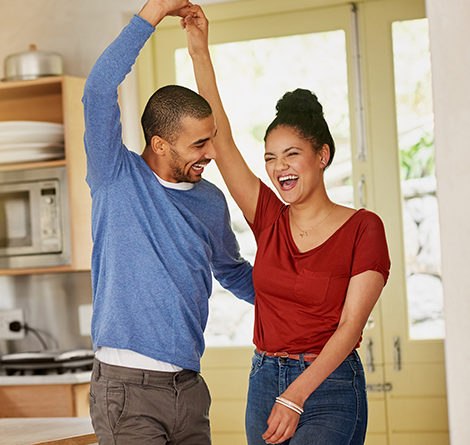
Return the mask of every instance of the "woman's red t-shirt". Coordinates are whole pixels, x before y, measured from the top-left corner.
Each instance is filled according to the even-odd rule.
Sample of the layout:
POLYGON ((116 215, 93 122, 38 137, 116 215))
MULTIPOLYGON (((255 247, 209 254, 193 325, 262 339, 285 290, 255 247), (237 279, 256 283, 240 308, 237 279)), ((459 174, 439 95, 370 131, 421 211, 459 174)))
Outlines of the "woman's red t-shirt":
POLYGON ((256 291, 255 310, 254 344, 261 350, 272 352, 285 351, 291 353, 319 353, 337 328, 343 307, 350 278, 363 272, 371 270, 381 272, 386 283, 389 274, 390 262, 383 223, 377 215, 364 209, 359 210, 321 245, 307 252, 299 253, 291 234, 289 220, 289 206, 284 204, 271 189, 261 182, 261 186, 254 223, 250 224, 257 242, 257 251, 253 273, 254 286, 256 291))

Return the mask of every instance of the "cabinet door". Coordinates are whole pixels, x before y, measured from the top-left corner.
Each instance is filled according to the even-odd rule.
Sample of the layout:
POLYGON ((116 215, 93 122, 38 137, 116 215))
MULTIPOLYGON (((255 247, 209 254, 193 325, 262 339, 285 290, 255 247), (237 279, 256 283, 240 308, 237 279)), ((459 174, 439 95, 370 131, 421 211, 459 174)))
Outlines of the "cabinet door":
POLYGON ((89 383, 75 385, 69 384, 45 384, 23 385, 12 385, 0 386, 0 398, 2 402, 0 405, 0 418, 47 417, 89 417, 88 404, 89 383))

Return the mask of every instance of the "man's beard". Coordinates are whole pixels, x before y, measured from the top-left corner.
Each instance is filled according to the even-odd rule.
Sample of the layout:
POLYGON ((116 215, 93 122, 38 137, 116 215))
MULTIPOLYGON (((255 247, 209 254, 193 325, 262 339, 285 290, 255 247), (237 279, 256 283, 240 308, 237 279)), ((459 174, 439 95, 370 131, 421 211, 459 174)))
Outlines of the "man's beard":
POLYGON ((183 182, 196 183, 203 179, 201 175, 193 177, 188 173, 185 172, 181 166, 182 164, 184 168, 184 161, 177 151, 170 147, 171 159, 170 169, 171 169, 173 179, 179 182, 183 182))

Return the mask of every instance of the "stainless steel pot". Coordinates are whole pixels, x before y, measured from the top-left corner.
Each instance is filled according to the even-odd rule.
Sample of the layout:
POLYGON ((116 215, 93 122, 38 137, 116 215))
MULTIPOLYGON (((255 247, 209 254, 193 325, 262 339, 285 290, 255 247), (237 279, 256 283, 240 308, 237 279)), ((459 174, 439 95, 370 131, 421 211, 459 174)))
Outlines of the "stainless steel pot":
POLYGON ((35 45, 31 45, 29 51, 24 52, 11 55, 5 59, 4 66, 5 76, 4 81, 23 80, 36 79, 41 77, 63 75, 63 63, 62 58, 59 54, 51 52, 38 51, 35 45))

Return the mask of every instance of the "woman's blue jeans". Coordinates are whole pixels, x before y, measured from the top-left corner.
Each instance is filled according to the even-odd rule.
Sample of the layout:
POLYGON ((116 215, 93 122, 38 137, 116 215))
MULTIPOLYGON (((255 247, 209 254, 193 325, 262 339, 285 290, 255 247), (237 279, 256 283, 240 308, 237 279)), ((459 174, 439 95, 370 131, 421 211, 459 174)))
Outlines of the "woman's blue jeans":
MULTIPOLYGON (((297 429, 293 437, 282 443, 292 445, 360 445, 364 443, 367 425, 367 399, 364 370, 358 354, 354 352, 314 391, 304 404, 304 412, 300 417, 297 429)), ((267 422, 277 396, 281 395, 294 380, 309 366, 311 362, 305 362, 302 357, 298 360, 275 357, 268 357, 255 351, 252 361, 246 413, 246 429, 248 445, 265 445, 262 435, 268 427, 267 422)))

